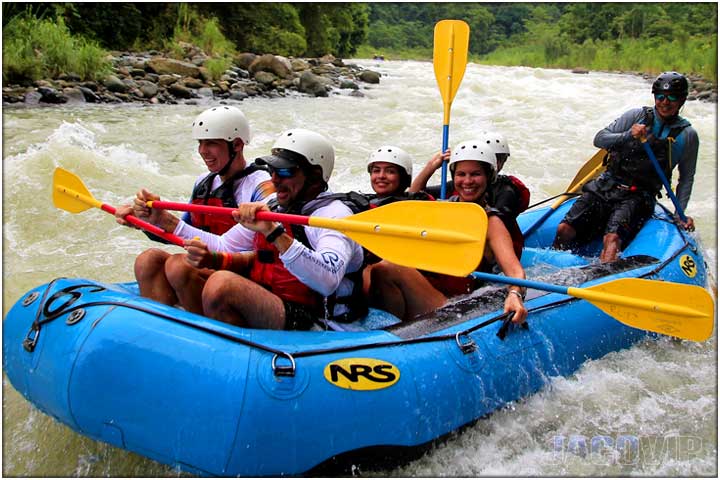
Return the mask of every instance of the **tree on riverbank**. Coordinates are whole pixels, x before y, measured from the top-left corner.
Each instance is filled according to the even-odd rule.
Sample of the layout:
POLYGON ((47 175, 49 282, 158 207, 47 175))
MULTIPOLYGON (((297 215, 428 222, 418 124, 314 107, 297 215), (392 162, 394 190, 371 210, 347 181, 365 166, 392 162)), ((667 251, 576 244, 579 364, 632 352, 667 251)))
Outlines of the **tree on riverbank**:
POLYGON ((361 48, 362 53, 381 52, 387 57, 398 51, 404 58, 427 58, 432 54, 433 24, 444 18, 464 19, 470 26, 471 36, 469 48, 471 57, 483 63, 567 68, 578 67, 607 70, 641 70, 651 72, 672 69, 700 74, 717 82, 717 3, 537 3, 370 3, 368 45, 361 48))
POLYGON ((207 67, 213 78, 217 78, 229 67, 236 52, 270 53, 298 57, 317 57, 329 54, 345 58, 358 54, 367 58, 377 51, 389 58, 432 58, 433 24, 444 18, 464 19, 471 26, 470 51, 472 60, 492 64, 655 72, 671 69, 700 74, 711 81, 717 82, 717 3, 322 3, 120 3, 116 2, 42 3, 7 3, 3 7, 3 75, 5 79, 23 77, 34 80, 56 71, 78 74, 84 78, 97 77, 105 66, 101 49, 114 50, 181 52, 181 42, 197 45, 211 58, 207 67))

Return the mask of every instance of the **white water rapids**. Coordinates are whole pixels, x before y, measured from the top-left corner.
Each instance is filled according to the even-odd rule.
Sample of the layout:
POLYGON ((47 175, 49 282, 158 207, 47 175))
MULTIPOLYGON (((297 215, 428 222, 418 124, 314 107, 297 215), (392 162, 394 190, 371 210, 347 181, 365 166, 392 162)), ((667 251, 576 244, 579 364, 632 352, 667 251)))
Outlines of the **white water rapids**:
MULTIPOLYGON (((587 363, 570 378, 555 378, 545 389, 485 418, 408 465, 384 472, 358 471, 359 475, 420 476, 717 476, 717 336, 705 343, 650 341, 587 363), (626 439, 638 440, 631 449, 622 449, 626 439)), ((116 225, 112 217, 94 208, 75 215, 54 208, 51 201, 52 171, 59 165, 80 176, 95 198, 115 206, 128 201, 140 187, 146 187, 168 200, 185 201, 204 167, 190 134, 191 122, 208 105, 145 106, 127 105, 3 109, 3 315, 28 289, 63 275, 112 282, 133 280, 133 258, 152 244, 142 233, 116 225)), ((532 190, 531 204, 563 192, 581 165, 596 151, 591 142, 595 134, 628 108, 651 104, 650 82, 637 76, 597 73, 579 76, 563 70, 491 67, 470 64, 451 108, 450 146, 488 128, 505 134, 512 153, 504 171, 518 175, 532 190)), ((356 62, 383 73, 380 85, 363 86, 364 98, 351 97, 345 92, 325 98, 250 99, 238 104, 250 121, 254 136, 245 153, 249 160, 266 153, 281 130, 302 126, 323 133, 336 145, 337 161, 330 183, 334 191, 371 191, 364 163, 372 149, 385 144, 399 145, 414 156, 416 173, 441 145, 442 105, 431 62, 356 62)), ((31 407, 3 378, 3 476, 59 476, 126 477, 178 476, 179 472, 139 456, 78 435, 31 407)), ((710 287, 716 293, 717 243, 717 104, 690 101, 682 111, 699 133, 701 144, 695 186, 687 214, 695 218, 710 275, 710 287)))

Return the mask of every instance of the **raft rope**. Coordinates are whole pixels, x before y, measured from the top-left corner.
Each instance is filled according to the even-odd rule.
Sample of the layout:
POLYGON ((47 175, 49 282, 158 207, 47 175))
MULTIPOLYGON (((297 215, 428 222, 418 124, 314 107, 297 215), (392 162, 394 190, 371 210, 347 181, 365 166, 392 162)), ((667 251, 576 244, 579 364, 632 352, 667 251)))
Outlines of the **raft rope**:
POLYGON ((577 196, 581 196, 583 194, 580 192, 565 192, 554 196, 540 201, 527 207, 527 211, 535 207, 539 206, 548 202, 556 199, 563 196, 573 197, 577 196))
MULTIPOLYGON (((276 375, 293 377, 295 368, 294 358, 301 358, 336 353, 340 353, 377 348, 382 348, 453 340, 465 354, 476 350, 478 345, 470 338, 468 343, 461 343, 461 338, 501 320, 505 320, 509 314, 501 314, 466 329, 454 333, 388 341, 291 352, 287 352, 200 324, 153 310, 149 308, 116 301, 101 301, 72 305, 82 294, 69 290, 85 287, 105 289, 102 285, 95 283, 75 285, 55 292, 51 298, 58 298, 62 295, 71 295, 72 299, 65 302, 62 306, 51 311, 47 306, 49 293, 53 284, 67 277, 61 277, 54 280, 47 286, 34 321, 23 344, 26 350, 33 351, 39 337, 42 326, 76 310, 97 306, 114 306, 127 308, 152 315, 156 317, 175 322, 219 337, 227 340, 276 355, 272 363, 276 375), (275 366, 276 357, 282 357, 290 360, 291 366, 275 366), (42 313, 48 313, 45 317, 40 319, 42 313)), ((686 233, 676 225, 685 240, 684 244, 667 259, 652 270, 638 277, 644 278, 656 275, 667 265, 678 257, 682 251, 690 246, 686 233)), ((571 297, 537 307, 529 308, 528 313, 549 309, 559 305, 581 300, 571 297)), ((675 224, 668 219, 654 216, 659 220, 675 224)), ((667 207, 660 205, 669 214, 667 207)), ((695 252, 695 247, 690 247, 695 252)))

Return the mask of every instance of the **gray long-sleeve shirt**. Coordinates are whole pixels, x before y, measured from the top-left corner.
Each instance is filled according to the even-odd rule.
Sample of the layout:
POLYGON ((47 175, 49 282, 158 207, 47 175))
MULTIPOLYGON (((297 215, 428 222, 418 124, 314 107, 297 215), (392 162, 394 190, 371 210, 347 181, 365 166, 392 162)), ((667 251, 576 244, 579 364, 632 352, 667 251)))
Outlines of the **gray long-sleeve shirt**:
MULTIPOLYGON (((665 138, 673 128, 686 125, 672 146, 672 161, 673 169, 677 164, 679 176, 676 193, 681 208, 685 210, 690 199, 695 175, 699 145, 699 139, 696 131, 687 120, 679 116, 672 123, 664 124, 654 109, 654 124, 652 128, 652 134, 657 138, 665 138)), ((599 131, 595 136, 594 143, 596 147, 609 150, 617 147, 623 143, 632 140, 631 127, 637 123, 644 123, 645 116, 642 107, 627 111, 605 128, 599 131)))

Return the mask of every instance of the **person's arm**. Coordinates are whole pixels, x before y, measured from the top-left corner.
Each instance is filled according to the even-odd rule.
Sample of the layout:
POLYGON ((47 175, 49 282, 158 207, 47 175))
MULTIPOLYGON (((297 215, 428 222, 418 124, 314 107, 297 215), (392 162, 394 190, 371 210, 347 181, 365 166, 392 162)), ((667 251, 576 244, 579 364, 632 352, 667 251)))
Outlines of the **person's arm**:
MULTIPOLYGON (((490 216, 488 220, 487 243, 503 273, 508 277, 525 279, 525 273, 523 268, 514 252, 511 238, 507 229, 500 218, 496 216, 490 216)), ((508 289, 508 294, 505 301, 504 313, 515 312, 512 321, 519 324, 525 322, 528 312, 524 305, 523 299, 525 290, 518 286, 511 285, 508 289)))
MULTIPOLYGON (((304 228, 313 250, 296 240, 279 256, 286 268, 304 284, 324 296, 328 296, 336 291, 348 271, 356 271, 362 263, 362 248, 356 243, 342 233, 332 230, 309 227, 304 228)), ((331 218, 341 218, 351 215, 350 209, 338 202, 333 203, 316 211, 313 215, 331 218)))
POLYGON ((439 169, 442 164, 443 160, 449 160, 450 156, 450 150, 448 149, 444 154, 440 152, 436 153, 427 163, 413 181, 408 191, 412 193, 423 191, 427 187, 427 183, 434 173, 439 169))
POLYGON ((693 186, 696 169, 699 146, 699 141, 697 133, 692 127, 687 127, 685 130, 687 136, 683 153, 678 163, 679 178, 676 190, 678 200, 682 209, 686 210, 690 199, 693 186))
POLYGON ((499 211, 503 219, 514 220, 520 213, 520 203, 519 194, 512 185, 506 184, 502 184, 495 192, 492 207, 499 211))
POLYGON ((643 118, 643 108, 629 110, 624 113, 609 125, 597 133, 594 139, 594 145, 599 148, 603 148, 609 150, 619 145, 632 139, 632 135, 631 130, 634 125, 639 123, 643 118))
POLYGON ((207 245, 208 250, 219 252, 234 252, 251 251, 253 246, 254 232, 249 230, 241 225, 235 225, 222 235, 217 235, 192 226, 184 222, 179 221, 173 233, 178 236, 187 240, 198 238, 207 245))

